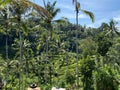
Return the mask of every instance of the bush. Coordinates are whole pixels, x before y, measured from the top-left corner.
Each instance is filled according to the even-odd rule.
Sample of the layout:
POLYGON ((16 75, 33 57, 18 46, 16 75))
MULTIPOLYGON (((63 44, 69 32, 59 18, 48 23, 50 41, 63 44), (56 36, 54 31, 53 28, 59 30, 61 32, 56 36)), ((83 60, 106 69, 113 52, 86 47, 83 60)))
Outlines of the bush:
POLYGON ((96 90, 118 90, 119 86, 118 77, 119 79, 118 75, 115 70, 108 66, 105 66, 101 68, 95 72, 94 71, 95 79, 95 86, 96 90))

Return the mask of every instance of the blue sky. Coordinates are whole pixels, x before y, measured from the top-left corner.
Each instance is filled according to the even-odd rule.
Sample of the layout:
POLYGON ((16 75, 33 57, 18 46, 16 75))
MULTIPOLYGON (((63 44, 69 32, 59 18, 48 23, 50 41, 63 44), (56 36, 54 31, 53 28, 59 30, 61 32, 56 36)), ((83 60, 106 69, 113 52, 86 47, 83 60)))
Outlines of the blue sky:
MULTIPOLYGON (((98 27, 100 26, 102 22, 109 22, 111 18, 112 19, 116 20, 119 24, 117 25, 120 26, 120 0, 79 0, 77 1, 81 3, 81 9, 83 9, 93 12, 95 16, 95 23, 92 23, 88 16, 85 15, 81 13, 79 13, 79 24, 84 25, 88 26, 87 27, 91 26, 89 27, 98 27)), ((56 0, 57 1, 56 7, 61 9, 61 12, 57 15, 55 19, 58 19, 62 17, 67 17, 70 22, 75 23, 75 11, 73 3, 72 5, 72 0, 56 0)), ((32 1, 42 6, 43 6, 43 4, 42 0, 30 0, 32 1)), ((56 1, 54 0, 45 0, 46 2, 49 1, 51 2, 56 1)))

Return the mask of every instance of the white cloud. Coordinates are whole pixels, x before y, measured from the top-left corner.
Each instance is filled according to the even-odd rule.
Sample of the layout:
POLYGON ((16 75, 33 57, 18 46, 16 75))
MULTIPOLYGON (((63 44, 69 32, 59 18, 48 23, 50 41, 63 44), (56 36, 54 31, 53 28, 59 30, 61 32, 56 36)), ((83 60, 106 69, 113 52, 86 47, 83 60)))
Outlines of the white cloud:
POLYGON ((92 28, 99 27, 103 22, 107 22, 109 21, 105 18, 103 19, 101 19, 94 22, 96 23, 89 23, 85 26, 90 27, 94 27, 92 28))
MULTIPOLYGON (((62 12, 60 13, 59 12, 58 17, 59 15, 60 14, 61 17, 62 16, 63 16, 69 19, 75 19, 76 17, 75 13, 74 12, 72 13, 67 12, 65 13, 62 12)), ((78 17, 78 19, 83 19, 90 18, 84 14, 79 14, 78 17)))
POLYGON ((90 24, 86 25, 86 27, 91 27, 95 28, 95 24, 90 24))
POLYGON ((73 5, 65 4, 66 5, 62 4, 59 4, 56 6, 62 10, 73 11, 74 11, 74 6, 73 5))
POLYGON ((112 18, 116 21, 120 21, 120 16, 118 16, 116 17, 112 18))
POLYGON ((77 17, 80 18, 88 18, 86 15, 82 14, 81 14, 77 17))

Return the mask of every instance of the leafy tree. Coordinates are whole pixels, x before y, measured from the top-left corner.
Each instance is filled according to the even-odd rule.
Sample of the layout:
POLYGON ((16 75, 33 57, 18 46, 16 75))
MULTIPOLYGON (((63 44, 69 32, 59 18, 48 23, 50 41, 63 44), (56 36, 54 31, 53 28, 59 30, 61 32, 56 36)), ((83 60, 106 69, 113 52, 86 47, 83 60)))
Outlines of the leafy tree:
POLYGON ((96 89, 94 90, 118 90, 119 83, 118 79, 119 81, 118 77, 119 79, 119 76, 115 70, 109 66, 105 66, 100 68, 96 71, 95 71, 94 75, 95 73, 95 85, 96 89))
POLYGON ((110 24, 104 23, 102 25, 102 29, 107 33, 104 35, 108 36, 113 37, 114 34, 116 34, 120 35, 120 34, 116 27, 117 22, 115 22, 112 18, 109 23, 110 24))
POLYGON ((93 80, 92 76, 94 76, 92 74, 95 69, 95 63, 94 58, 93 60, 90 56, 86 56, 88 57, 80 61, 80 72, 82 76, 83 85, 83 89, 86 90, 91 89, 89 90, 93 90, 93 80))
POLYGON ((98 44, 98 48, 97 51, 101 56, 105 56, 109 49, 112 45, 112 42, 109 38, 102 35, 98 37, 98 42, 97 40, 98 44))
POLYGON ((91 56, 96 54, 97 52, 96 53, 97 49, 97 43, 96 45, 95 41, 91 40, 93 39, 89 37, 85 39, 83 39, 78 43, 80 43, 79 48, 80 52, 81 50, 81 55, 84 55, 81 57, 86 58, 89 54, 91 56))
POLYGON ((66 75, 65 79, 66 77, 66 83, 71 85, 75 83, 75 78, 73 74, 67 71, 65 77, 66 75))
MULTIPOLYGON (((116 23, 113 21, 109 23, 104 23, 98 28, 93 28, 84 26, 78 25, 78 15, 80 11, 87 14, 90 14, 90 13, 85 10, 81 9, 80 4, 77 0, 72 0, 75 6, 76 16, 76 25, 71 23, 65 18, 59 20, 55 20, 55 16, 56 16, 60 9, 56 7, 56 1, 52 3, 47 1, 47 4, 44 0, 45 10, 44 8, 33 3, 28 0, 1 0, 0 3, 0 33, 0 78, 7 83, 3 89, 14 90, 19 90, 17 89, 25 90, 27 86, 32 83, 36 83, 43 89, 49 90, 52 86, 56 86, 63 87, 74 90, 74 89, 79 89, 83 88, 85 90, 89 90, 87 89, 93 90, 95 86, 95 90, 117 90, 119 84, 120 78, 120 68, 119 64, 120 64, 119 60, 120 56, 119 57, 120 46, 119 41, 120 43, 119 37, 116 33, 116 23), (6 58, 9 51, 9 59, 7 63, 4 58, 6 52, 6 58), (7 43, 5 42, 6 36, 6 32, 8 37, 7 43), (20 53, 22 53, 22 59, 20 62, 20 53), (22 45, 21 50, 20 49, 20 40, 22 45), (10 47, 5 51, 6 46, 10 47), (101 66, 102 60, 104 60, 103 64, 101 66), (78 88, 78 83, 81 86, 78 88), (82 59, 79 61, 79 57, 82 59), (83 86, 81 85, 83 81, 83 86), (20 34, 21 36, 21 41, 20 38, 20 34), (6 27, 7 24, 7 29, 6 27)), ((94 14, 89 15, 92 19, 93 15, 94 14)))
POLYGON ((120 38, 118 37, 117 37, 113 39, 113 43, 112 48, 111 46, 107 54, 108 64, 109 62, 110 66, 114 66, 115 64, 115 63, 119 65, 120 63, 119 58, 120 58, 119 54, 120 52, 120 47, 119 49, 120 45, 119 41, 120 43, 120 38))

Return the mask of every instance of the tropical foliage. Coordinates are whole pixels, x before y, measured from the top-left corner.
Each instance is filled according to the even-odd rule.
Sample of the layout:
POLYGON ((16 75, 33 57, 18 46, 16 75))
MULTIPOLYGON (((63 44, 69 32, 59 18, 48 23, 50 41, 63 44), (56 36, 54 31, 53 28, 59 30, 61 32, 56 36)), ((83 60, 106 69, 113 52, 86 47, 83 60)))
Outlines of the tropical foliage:
POLYGON ((71 23, 65 16, 57 20, 55 20, 56 15, 60 12, 60 8, 56 8, 56 1, 52 3, 47 1, 43 0, 44 8, 28 0, 0 0, 0 59, 0 87, 3 90, 25 90, 30 84, 35 83, 42 88, 40 90, 50 90, 53 86, 66 88, 68 90, 119 90, 120 88, 119 83, 120 85, 120 41, 119 32, 115 25, 117 24, 113 19, 108 23, 102 23, 100 27, 96 28, 81 26, 78 22, 78 15, 80 11, 89 16, 94 23, 94 16, 92 12, 82 9, 80 4, 77 0, 73 0, 73 4, 75 5, 76 15, 76 24, 71 23))

